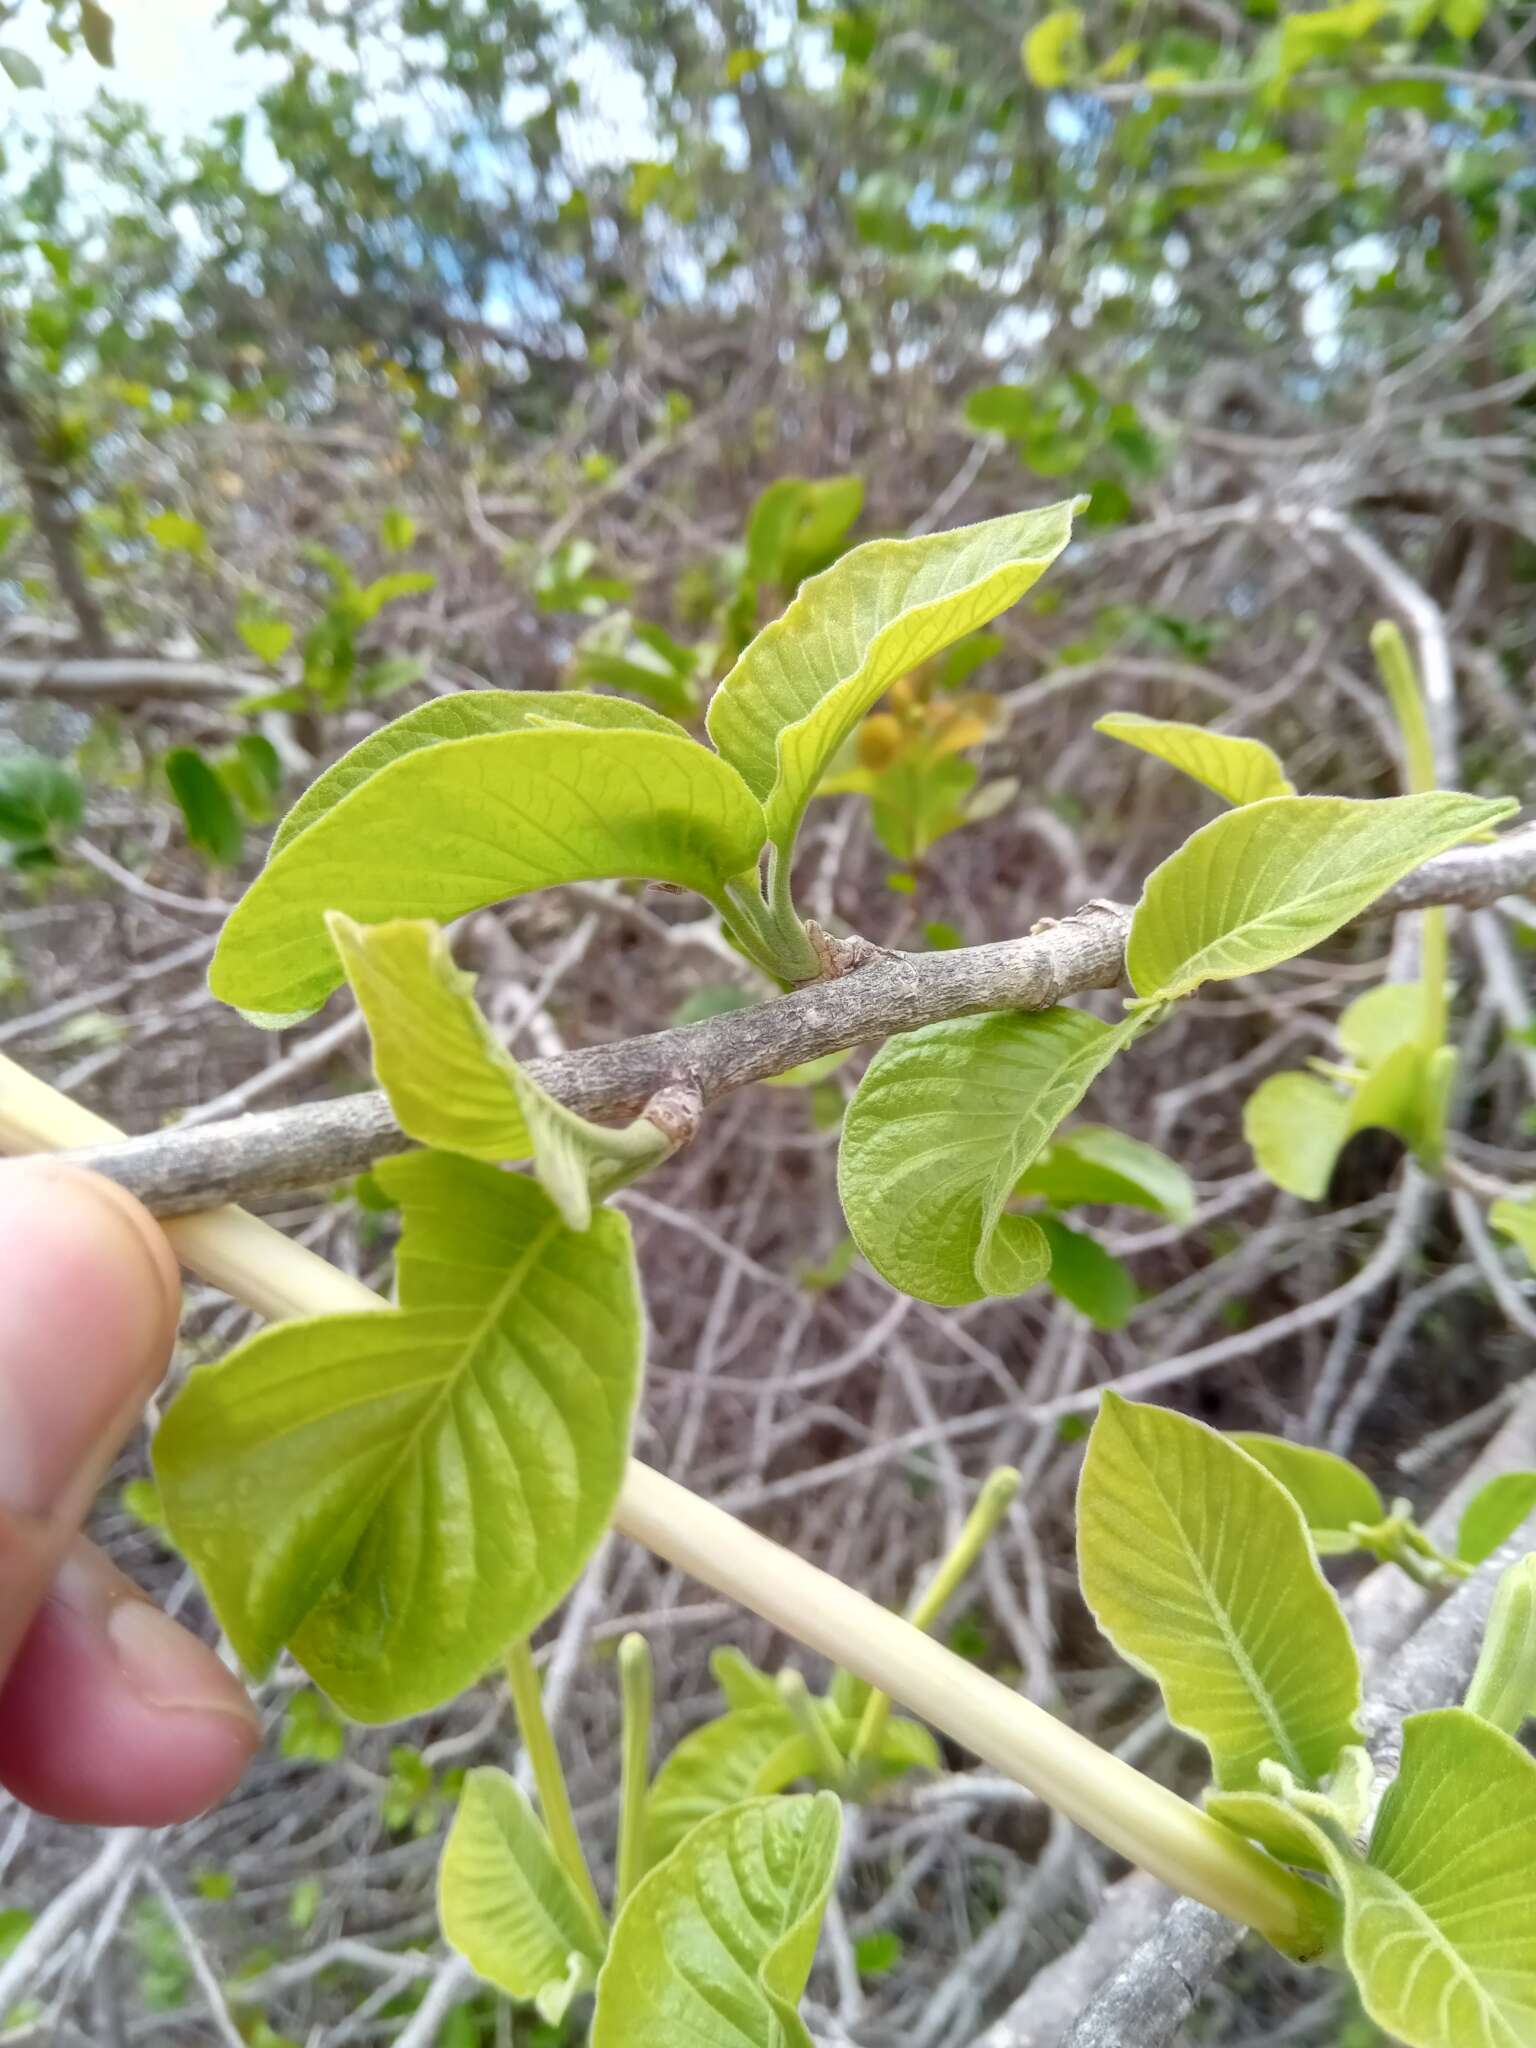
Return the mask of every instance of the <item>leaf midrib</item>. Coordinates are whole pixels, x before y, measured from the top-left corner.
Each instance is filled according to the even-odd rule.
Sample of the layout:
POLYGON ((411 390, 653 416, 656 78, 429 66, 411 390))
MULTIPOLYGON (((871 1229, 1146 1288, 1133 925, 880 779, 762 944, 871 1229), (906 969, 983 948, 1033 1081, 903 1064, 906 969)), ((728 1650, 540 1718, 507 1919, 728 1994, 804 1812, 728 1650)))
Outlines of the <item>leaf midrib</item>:
MULTIPOLYGON (((445 1376, 441 1387, 416 1423, 406 1432, 398 1452, 382 1474, 358 1537, 330 1583, 340 1580, 360 1548, 372 1524, 400 1474, 453 1397, 488 1334, 494 1328, 555 1235, 564 1227, 558 1217, 552 1217, 541 1226, 509 1271, 506 1280, 490 1297, 485 1315, 472 1328, 462 1347, 464 1363, 445 1376)), ((409 1314, 415 1310, 403 1306, 401 1312, 409 1314)))
POLYGON ((1283 1760, 1299 1779, 1310 1784, 1311 1774, 1286 1731, 1276 1703, 1258 1675, 1206 1573, 1197 1551, 1187 1538, 1175 1508, 1163 1488, 1155 1469, 1132 1440, 1130 1446, 1166 1516, 1191 1572, 1212 1613, 1222 1640, 1264 1719, 1277 1739, 1283 1760))

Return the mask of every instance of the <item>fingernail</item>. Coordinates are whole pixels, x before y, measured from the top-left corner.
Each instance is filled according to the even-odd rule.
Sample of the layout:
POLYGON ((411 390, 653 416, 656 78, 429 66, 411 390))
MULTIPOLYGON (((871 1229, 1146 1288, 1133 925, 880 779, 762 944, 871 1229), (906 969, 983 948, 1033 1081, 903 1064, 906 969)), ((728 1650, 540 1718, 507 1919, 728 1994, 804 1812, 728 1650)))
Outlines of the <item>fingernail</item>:
POLYGON ((93 1177, 47 1164, 30 1162, 0 1170, 0 1504, 21 1515, 41 1516, 56 1508, 82 1509, 142 1403, 161 1375, 174 1331, 173 1266, 146 1223, 119 1192, 93 1177))
POLYGON ((107 1618, 107 1631, 125 1680, 145 1704, 162 1711, 226 1714, 246 1724, 254 1747, 261 1737, 261 1724, 257 1711, 233 1677, 205 1645, 151 1603, 130 1596, 115 1603, 107 1618))

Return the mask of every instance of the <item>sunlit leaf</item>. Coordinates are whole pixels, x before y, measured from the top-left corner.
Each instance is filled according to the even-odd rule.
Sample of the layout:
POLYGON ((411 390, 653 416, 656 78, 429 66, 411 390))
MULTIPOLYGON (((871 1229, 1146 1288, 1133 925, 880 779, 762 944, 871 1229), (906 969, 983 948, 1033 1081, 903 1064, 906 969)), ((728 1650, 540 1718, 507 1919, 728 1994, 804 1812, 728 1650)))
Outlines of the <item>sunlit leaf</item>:
POLYGON ((1016 1184, 1104 1067, 1144 1026, 1134 1017, 1112 1027, 1083 1011, 1057 1008, 1037 1013, 1012 1012, 942 1022, 890 1039, 873 1058, 846 1113, 839 1158, 839 1192, 851 1232, 861 1252, 891 1284, 928 1301, 948 1306, 1023 1291, 1042 1280, 1049 1264, 1049 1247, 1037 1221, 1005 1210, 1016 1184))
POLYGON ((796 1780, 814 1774, 817 1752, 809 1736, 801 1731, 780 1694, 769 1679, 770 1699, 736 1708, 685 1735, 659 1767, 646 1798, 644 1829, 647 1864, 655 1864, 667 1856, 700 1821, 750 1798, 780 1793, 796 1780))
POLYGON ((1493 1228, 1509 1238, 1518 1246, 1532 1266, 1536 1269, 1536 1199, 1528 1198, 1520 1200, 1505 1198, 1491 1204, 1488 1219, 1493 1228))
POLYGON ((1345 1955, 1368 2014, 1408 2048, 1527 2048, 1536 2037, 1536 1916, 1531 1911, 1532 1844, 1536 1842, 1536 1762, 1509 1736, 1462 1708, 1413 1715, 1403 1723, 1402 1769, 1383 1800, 1364 1860, 1333 1847, 1329 1859, 1345 1908, 1345 1955))
POLYGON ((1306 1784, 1320 1784, 1356 1737, 1361 1678, 1343 1612, 1316 1561, 1300 1510, 1285 1489, 1254 1459, 1202 1423, 1106 1393, 1090 1439, 1078 1499, 1079 1566, 1084 1596, 1104 1632, 1124 1655, 1160 1682, 1171 1720, 1206 1742, 1221 1789, 1259 1789, 1259 1763, 1276 1758, 1306 1784))
POLYGON ((1375 1485, 1357 1467, 1331 1452, 1258 1432, 1233 1432, 1230 1438, 1280 1481, 1301 1510, 1315 1541, 1328 1548, 1328 1537, 1337 1536, 1341 1547, 1349 1547, 1346 1533, 1353 1522, 1373 1526, 1385 1518, 1387 1509, 1375 1485))
POLYGON ((563 1598, 608 1524, 625 1466, 643 1353, 643 1321, 628 1224, 615 1210, 601 1209, 583 1235, 567 1231, 545 1191, 530 1179, 446 1154, 419 1153, 381 1162, 373 1172, 405 1213, 398 1262, 399 1311, 349 1313, 272 1326, 189 1378, 154 1441, 156 1473, 172 1538, 196 1568, 243 1662, 261 1672, 284 1644, 348 1713, 362 1720, 387 1720, 438 1705, 478 1678, 512 1638, 527 1634, 563 1598))
POLYGON ((1033 84, 1047 90, 1069 84, 1084 74, 1087 60, 1083 34, 1084 12, 1075 6, 1054 9, 1041 18, 1022 40, 1022 58, 1027 75, 1033 84))
POLYGON ((1473 1565, 1482 1563, 1516 1532, 1536 1507, 1536 1472, 1520 1471, 1501 1474, 1484 1484, 1466 1504, 1459 1521, 1455 1554, 1460 1561, 1473 1565))
POLYGON ((469 1771, 437 1873, 439 1917, 445 1939, 481 1976, 518 2001, 533 2003, 544 2021, 557 2025, 576 1995, 591 1988, 605 1953, 606 1931, 596 1924, 587 1903, 559 1861, 547 1835, 523 1793, 505 1771, 486 1767, 469 1771))
POLYGON ((641 1117, 619 1130, 596 1125, 557 1102, 499 1045, 473 998, 474 977, 456 968, 443 931, 430 921, 400 921, 365 928, 332 911, 326 921, 370 1031, 375 1072, 402 1129, 419 1142, 490 1162, 534 1158, 537 1174, 570 1231, 584 1231, 591 1221, 593 1196, 610 1191, 668 1154, 673 1146, 657 1125, 641 1117))
POLYGON ((303 1014, 320 1004, 340 980, 340 968, 322 918, 335 908, 364 924, 422 915, 443 920, 505 897, 570 881, 625 876, 670 882, 718 899, 727 881, 753 866, 764 838, 761 809, 731 767, 679 731, 657 731, 639 706, 624 705, 625 719, 602 727, 527 724, 519 727, 450 740, 428 726, 403 737, 406 750, 338 796, 336 784, 269 861, 225 925, 209 976, 215 995, 263 1020, 303 1014))
POLYGON ((1106 1126, 1081 1124, 1056 1137, 1018 1182, 1015 1192, 1021 1196, 1038 1196, 1058 1208, 1094 1204, 1123 1206, 1146 1210, 1176 1222, 1188 1222, 1195 1211, 1195 1188, 1182 1167, 1151 1145, 1106 1126))
POLYGON ((1211 980, 1256 973, 1306 951, 1331 935, 1413 868, 1513 813, 1514 800, 1484 800, 1453 791, 1373 800, 1319 797, 1269 798, 1230 812, 1200 830, 1149 876, 1133 919, 1126 959, 1138 995, 1170 998, 1186 994, 1211 980))
POLYGON ((1340 1015, 1335 1029, 1339 1044, 1352 1061, 1363 1067, 1372 1067, 1403 1045, 1415 1042, 1423 1023, 1423 991, 1418 983, 1386 983, 1354 999, 1340 1015))
POLYGON ((1249 738, 1213 733, 1195 724, 1147 718, 1135 713, 1116 712, 1097 719, 1094 730, 1120 740, 1165 761, 1237 807, 1269 797, 1292 795, 1296 792, 1278 758, 1265 743, 1249 738))
POLYGON ((748 646, 711 701, 707 723, 712 740, 765 805, 770 838, 783 848, 792 842, 803 811, 838 749, 883 692, 900 677, 989 621, 1027 591, 1068 543, 1073 505, 1064 503, 952 531, 908 540, 880 540, 858 547, 802 586, 789 608, 748 646))
POLYGON ((1325 1198, 1337 1158, 1350 1133, 1350 1101, 1317 1076, 1299 1071, 1268 1076, 1247 1100, 1243 1113, 1243 1133, 1263 1174, 1278 1187, 1311 1201, 1325 1198))
POLYGON ((635 1889, 618 1919, 598 1986, 590 2048, 677 2048, 681 2041, 735 2048, 814 2048, 796 2008, 811 1967, 837 1864, 841 1814, 835 1796, 822 1794, 748 1802, 704 1822, 635 1889))
POLYGON ((145 522, 146 530, 161 548, 169 552, 199 553, 206 547, 206 538, 202 526, 194 519, 174 511, 166 511, 148 518, 145 522))

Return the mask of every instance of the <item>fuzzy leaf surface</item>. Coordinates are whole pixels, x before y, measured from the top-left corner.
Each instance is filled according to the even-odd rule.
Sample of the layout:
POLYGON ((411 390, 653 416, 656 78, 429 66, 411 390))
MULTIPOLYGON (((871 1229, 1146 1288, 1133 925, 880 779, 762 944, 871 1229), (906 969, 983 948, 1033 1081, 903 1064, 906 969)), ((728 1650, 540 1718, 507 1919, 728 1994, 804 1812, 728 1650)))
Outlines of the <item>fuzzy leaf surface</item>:
POLYGON ((888 687, 904 675, 994 618, 1029 590, 1069 542, 1074 502, 1062 503, 912 540, 878 540, 856 548, 804 583, 786 611, 751 642, 714 694, 706 720, 711 739, 765 806, 769 838, 782 848, 791 844, 806 806, 839 748, 888 687))
POLYGON ((1021 1196, 1037 1196, 1059 1209, 1088 1204, 1132 1207, 1186 1223, 1195 1211, 1195 1190, 1185 1170, 1155 1147, 1104 1125, 1080 1124, 1057 1137, 1021 1177, 1014 1191, 1021 1196))
POLYGON ((643 1358, 643 1317, 628 1223, 615 1210, 600 1210, 586 1233, 570 1232, 537 1182, 447 1154, 422 1153, 382 1162, 373 1171, 405 1213, 397 1266, 400 1308, 276 1324, 190 1377, 155 1438, 155 1464, 169 1530, 199 1574, 243 1662, 262 1672, 284 1644, 346 1712, 365 1722, 393 1719, 443 1703, 479 1677, 514 1637, 529 1633, 568 1591, 608 1524, 622 1480, 643 1358))
POLYGON ((1153 719, 1131 712, 1115 712, 1097 719, 1093 729, 1159 758, 1237 807, 1271 797, 1296 794, 1279 758, 1266 744, 1251 738, 1213 733, 1193 723, 1153 719))
POLYGON ((1245 805, 1202 828, 1149 875, 1133 918, 1127 953, 1129 975, 1138 995, 1170 999, 1187 994, 1207 982, 1260 972, 1306 951, 1326 939, 1414 868, 1512 814, 1514 800, 1484 800, 1457 792, 1438 791, 1370 801, 1335 797, 1274 797, 1245 805))
POLYGON ((1279 1481, 1299 1507, 1314 1539, 1346 1532, 1352 1523, 1376 1524, 1385 1518, 1387 1509, 1375 1484, 1352 1463, 1330 1452, 1259 1432, 1232 1432, 1230 1439, 1257 1461, 1279 1481))
POLYGON ((1299 1508, 1278 1481, 1243 1451, 1201 1423, 1107 1393, 1090 1437, 1078 1498, 1079 1565, 1084 1595, 1105 1634, 1128 1659, 1158 1680, 1173 1721, 1206 1742, 1220 1789, 1258 1789, 1260 1763, 1276 1758, 1305 1784, 1321 1783, 1356 1736, 1361 1681, 1354 1647, 1337 1600, 1318 1567, 1299 1508))

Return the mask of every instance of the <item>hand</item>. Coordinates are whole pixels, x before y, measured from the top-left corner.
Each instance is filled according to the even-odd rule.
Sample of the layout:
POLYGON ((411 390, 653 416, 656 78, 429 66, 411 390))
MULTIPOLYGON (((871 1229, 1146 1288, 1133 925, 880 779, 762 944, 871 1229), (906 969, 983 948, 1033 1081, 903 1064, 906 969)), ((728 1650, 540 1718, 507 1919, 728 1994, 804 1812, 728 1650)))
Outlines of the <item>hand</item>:
POLYGON ((100 1178, 43 1161, 0 1163, 0 1783, 26 1804, 62 1819, 106 1825, 162 1824, 201 1812, 231 1789, 260 1740, 260 1720, 236 1681, 206 1646, 155 1608, 79 1531, 92 1499, 168 1364, 179 1312, 180 1280, 166 1237, 136 1202, 100 1178))

